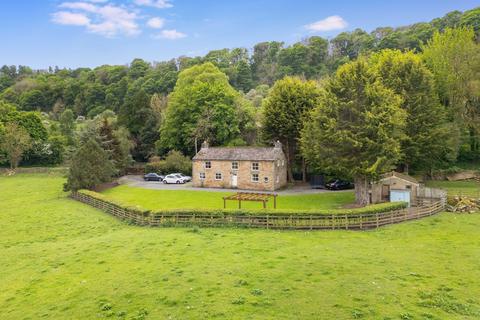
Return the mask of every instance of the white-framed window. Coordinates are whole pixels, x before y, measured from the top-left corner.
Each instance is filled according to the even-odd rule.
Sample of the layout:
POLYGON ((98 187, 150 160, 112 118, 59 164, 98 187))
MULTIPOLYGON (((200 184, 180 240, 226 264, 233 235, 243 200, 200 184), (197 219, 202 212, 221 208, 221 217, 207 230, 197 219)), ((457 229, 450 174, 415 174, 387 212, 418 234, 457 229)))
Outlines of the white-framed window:
POLYGON ((284 166, 285 165, 285 161, 283 159, 282 161, 282 166, 284 166))
POLYGON ((222 180, 222 173, 216 173, 215 176, 215 180, 222 180))
POLYGON ((259 180, 259 174, 257 173, 253 173, 251 176, 252 183, 253 182, 258 182, 259 180))
POLYGON ((204 163, 205 169, 210 169, 211 167, 211 161, 205 161, 205 165, 204 163))
POLYGON ((277 165, 279 168, 281 164, 281 160, 277 160, 277 165))
POLYGON ((200 172, 199 175, 199 179, 201 180, 205 180, 205 173, 204 172, 200 172))
POLYGON ((238 162, 234 161, 236 162, 232 162, 232 167, 231 165, 232 169, 233 170, 238 170, 238 166, 239 168, 238 162))
POLYGON ((252 171, 258 171, 259 169, 259 163, 257 162, 252 162, 251 167, 252 171))
POLYGON ((264 177, 264 183, 268 183, 269 179, 268 177, 264 177))

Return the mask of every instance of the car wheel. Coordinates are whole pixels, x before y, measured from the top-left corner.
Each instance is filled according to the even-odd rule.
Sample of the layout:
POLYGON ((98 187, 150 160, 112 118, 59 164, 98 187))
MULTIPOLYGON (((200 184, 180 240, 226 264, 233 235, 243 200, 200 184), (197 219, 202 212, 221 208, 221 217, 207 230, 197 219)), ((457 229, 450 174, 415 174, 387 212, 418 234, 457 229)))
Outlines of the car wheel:
POLYGON ((164 182, 162 183, 167 184, 167 181, 165 180, 162 181, 164 182))
POLYGON ((176 183, 176 184, 180 184, 181 182, 177 180, 176 183))

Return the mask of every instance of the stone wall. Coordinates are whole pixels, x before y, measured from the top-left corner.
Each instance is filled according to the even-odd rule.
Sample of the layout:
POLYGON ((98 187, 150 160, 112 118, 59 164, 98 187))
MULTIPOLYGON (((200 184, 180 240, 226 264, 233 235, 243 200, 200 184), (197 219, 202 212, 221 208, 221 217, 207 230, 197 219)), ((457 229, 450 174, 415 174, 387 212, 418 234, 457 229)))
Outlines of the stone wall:
POLYGON ((192 177, 193 186, 200 187, 227 188, 233 188, 232 183, 232 176, 237 174, 237 188, 251 190, 273 191, 286 185, 286 162, 284 159, 277 161, 227 161, 211 160, 211 168, 205 168, 205 161, 193 160, 192 177), (252 162, 259 162, 259 171, 252 170, 252 162), (258 174, 258 182, 252 181, 252 174, 258 174), (238 162, 238 169, 232 169, 232 162, 238 162), (200 173, 205 173, 205 179, 200 179, 200 173), (221 179, 217 179, 216 173, 221 173, 221 179))

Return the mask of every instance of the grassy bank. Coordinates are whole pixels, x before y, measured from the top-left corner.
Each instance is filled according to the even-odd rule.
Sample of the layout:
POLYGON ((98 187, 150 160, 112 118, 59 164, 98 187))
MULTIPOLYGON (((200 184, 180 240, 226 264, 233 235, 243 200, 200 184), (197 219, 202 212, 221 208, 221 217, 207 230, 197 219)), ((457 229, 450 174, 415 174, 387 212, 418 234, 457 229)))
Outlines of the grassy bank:
POLYGON ((166 229, 129 226, 99 211, 67 198, 60 190, 64 178, 41 174, 32 175, 22 174, 12 177, 0 177, 0 319, 200 319, 478 319, 480 315, 480 270, 477 265, 480 260, 480 215, 463 215, 443 214, 418 221, 393 226, 370 232, 331 231, 327 232, 278 232, 265 230, 211 229, 166 229))

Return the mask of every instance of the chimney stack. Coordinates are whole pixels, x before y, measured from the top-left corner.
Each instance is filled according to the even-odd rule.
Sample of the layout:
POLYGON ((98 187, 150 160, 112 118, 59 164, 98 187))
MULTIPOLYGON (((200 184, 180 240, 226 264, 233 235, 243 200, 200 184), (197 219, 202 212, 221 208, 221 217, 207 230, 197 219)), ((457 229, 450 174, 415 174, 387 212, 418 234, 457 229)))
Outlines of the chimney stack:
POLYGON ((201 149, 208 149, 209 145, 206 139, 202 144, 201 147, 201 149))
POLYGON ((282 149, 282 144, 278 139, 274 144, 274 148, 278 149, 282 149))

